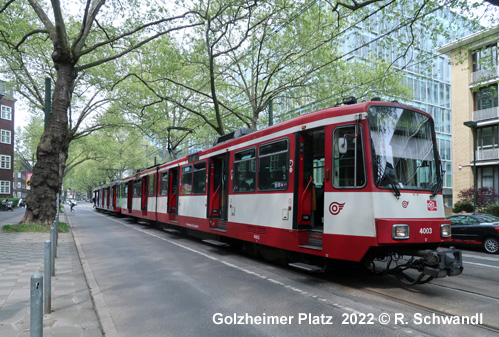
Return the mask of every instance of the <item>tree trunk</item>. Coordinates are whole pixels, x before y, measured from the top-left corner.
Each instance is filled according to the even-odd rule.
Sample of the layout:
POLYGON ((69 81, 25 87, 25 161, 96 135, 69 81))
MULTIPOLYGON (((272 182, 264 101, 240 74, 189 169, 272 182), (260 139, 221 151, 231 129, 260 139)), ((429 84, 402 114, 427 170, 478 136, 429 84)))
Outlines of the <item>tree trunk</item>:
POLYGON ((70 141, 70 132, 68 126, 68 119, 67 114, 71 100, 71 96, 76 76, 75 67, 71 64, 56 64, 57 74, 57 78, 52 98, 52 109, 48 125, 45 129, 37 149, 37 161, 33 169, 33 175, 31 181, 31 188, 26 199, 27 203, 27 207, 25 215, 21 223, 28 223, 33 222, 50 226, 55 217, 56 211, 56 194, 60 192, 63 175, 60 172, 64 172, 70 141))

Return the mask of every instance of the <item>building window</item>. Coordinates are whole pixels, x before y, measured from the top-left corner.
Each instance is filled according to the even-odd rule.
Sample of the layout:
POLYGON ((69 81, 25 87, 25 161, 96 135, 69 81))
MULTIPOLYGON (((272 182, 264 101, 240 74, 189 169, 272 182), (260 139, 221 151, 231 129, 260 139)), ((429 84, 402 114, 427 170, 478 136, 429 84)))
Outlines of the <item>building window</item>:
POLYGON ((8 120, 12 120, 12 108, 7 106, 2 105, 1 108, 1 118, 4 119, 8 120))
POLYGON ((0 155, 0 168, 3 169, 11 169, 11 156, 5 155, 0 155))
POLYGON ((1 138, 0 142, 3 143, 7 144, 11 144, 11 131, 1 129, 1 138))
POLYGON ((483 48, 479 50, 473 52, 473 70, 474 72, 482 70, 493 70, 498 64, 498 59, 499 49, 497 45, 492 45, 483 48))
POLYGON ((498 146, 498 126, 496 125, 491 125, 493 126, 489 126, 477 129, 477 137, 478 149, 494 148, 498 146))
POLYGON ((499 175, 499 168, 494 166, 486 166, 484 167, 478 167, 477 173, 478 175, 478 186, 479 188, 484 187, 490 188, 494 190, 496 195, 497 194, 498 194, 499 185, 498 187, 499 179, 498 181, 499 175))
POLYGON ((10 181, 0 181, 0 194, 10 194, 10 181))
POLYGON ((481 88, 476 92, 474 94, 475 107, 475 111, 488 109, 498 107, 498 88, 497 83, 493 85, 481 88))

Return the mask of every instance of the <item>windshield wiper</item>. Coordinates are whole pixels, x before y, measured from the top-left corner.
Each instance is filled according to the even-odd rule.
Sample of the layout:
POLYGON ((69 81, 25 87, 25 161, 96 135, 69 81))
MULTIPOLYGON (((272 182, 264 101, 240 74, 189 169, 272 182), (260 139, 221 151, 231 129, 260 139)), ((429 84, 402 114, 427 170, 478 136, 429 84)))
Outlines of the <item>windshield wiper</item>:
POLYGON ((437 182, 436 182, 434 187, 432 190, 431 198, 435 197, 440 191, 442 189, 443 183, 443 176, 445 171, 444 171, 442 166, 441 165, 441 160, 439 154, 438 156, 438 161, 440 168, 440 174, 438 174, 437 178, 437 182))
POLYGON ((440 191, 442 187, 443 181, 443 179, 440 174, 432 190, 431 198, 432 196, 432 198, 436 196, 440 191))
POLYGON ((401 194, 396 182, 395 181, 392 177, 393 168, 391 164, 387 163, 384 169, 378 163, 376 163, 378 167, 378 172, 381 179, 378 180, 376 185, 378 186, 381 185, 385 186, 387 184, 391 186, 394 194, 397 199, 398 199, 401 194))
POLYGON ((397 198, 398 200, 398 198, 401 194, 399 189, 394 181, 390 178, 389 179, 389 183, 393 190, 394 194, 397 198))

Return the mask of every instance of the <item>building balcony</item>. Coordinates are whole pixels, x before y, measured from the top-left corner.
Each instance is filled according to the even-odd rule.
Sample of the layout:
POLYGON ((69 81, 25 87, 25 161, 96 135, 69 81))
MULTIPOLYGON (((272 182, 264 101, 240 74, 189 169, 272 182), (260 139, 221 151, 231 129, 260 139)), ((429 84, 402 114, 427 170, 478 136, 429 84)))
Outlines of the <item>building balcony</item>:
POLYGON ((499 76, 498 71, 498 67, 494 67, 493 69, 488 69, 472 72, 471 77, 471 83, 484 82, 490 81, 498 78, 499 76))
POLYGON ((472 120, 475 122, 486 120, 499 118, 499 107, 495 107, 487 109, 474 111, 473 113, 472 120))
POLYGON ((476 152, 476 159, 477 161, 484 160, 498 160, 499 158, 499 148, 491 148, 489 149, 478 149, 476 152))

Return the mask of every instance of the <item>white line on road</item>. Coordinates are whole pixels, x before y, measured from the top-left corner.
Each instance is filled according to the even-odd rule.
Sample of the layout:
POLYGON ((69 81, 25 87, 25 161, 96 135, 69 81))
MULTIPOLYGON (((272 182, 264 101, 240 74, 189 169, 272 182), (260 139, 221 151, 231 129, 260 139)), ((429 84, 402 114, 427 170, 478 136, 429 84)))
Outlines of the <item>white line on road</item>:
POLYGON ((495 266, 484 264, 471 262, 463 261, 463 263, 468 264, 480 266, 490 268, 499 269, 499 267, 497 266, 495 266))

